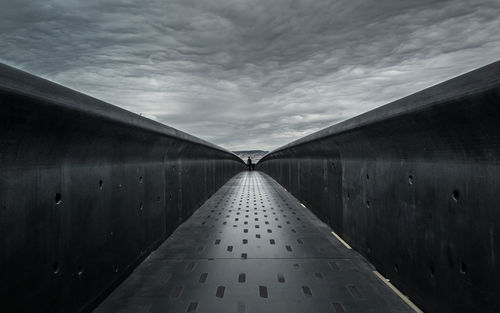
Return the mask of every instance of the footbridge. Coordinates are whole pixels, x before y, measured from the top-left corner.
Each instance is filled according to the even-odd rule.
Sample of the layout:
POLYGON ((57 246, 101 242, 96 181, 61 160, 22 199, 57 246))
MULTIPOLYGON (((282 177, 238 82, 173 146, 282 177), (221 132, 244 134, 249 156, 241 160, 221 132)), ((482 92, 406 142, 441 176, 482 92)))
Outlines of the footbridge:
POLYGON ((190 135, 48 81, 0 64, 0 307, 2 312, 86 312, 107 313, 228 312, 243 313, 260 312, 307 313, 500 312, 500 162, 500 62, 496 62, 343 122, 283 146, 267 154, 251 172, 234 153, 190 135))

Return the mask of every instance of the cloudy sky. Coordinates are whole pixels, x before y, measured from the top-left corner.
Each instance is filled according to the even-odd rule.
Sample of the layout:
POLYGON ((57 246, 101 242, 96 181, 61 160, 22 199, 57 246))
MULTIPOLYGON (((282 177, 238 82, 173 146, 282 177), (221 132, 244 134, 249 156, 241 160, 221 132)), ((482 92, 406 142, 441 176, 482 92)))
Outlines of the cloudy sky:
POLYGON ((110 0, 104 1, 86 0, 0 0, 0 62, 14 66, 187 132, 230 149, 273 149, 300 137, 460 74, 500 59, 500 0, 471 0, 443 1, 434 0, 388 1, 330 0, 110 0))

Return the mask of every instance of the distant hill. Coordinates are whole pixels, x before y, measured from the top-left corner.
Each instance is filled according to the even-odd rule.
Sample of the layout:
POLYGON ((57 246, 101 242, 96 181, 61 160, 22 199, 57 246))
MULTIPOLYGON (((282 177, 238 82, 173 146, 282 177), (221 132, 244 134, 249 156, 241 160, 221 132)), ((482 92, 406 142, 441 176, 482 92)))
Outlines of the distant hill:
POLYGON ((257 163, 264 155, 268 153, 268 151, 258 150, 248 150, 246 151, 231 151, 234 153, 240 157, 240 158, 246 162, 248 157, 249 157, 252 159, 252 163, 257 163))

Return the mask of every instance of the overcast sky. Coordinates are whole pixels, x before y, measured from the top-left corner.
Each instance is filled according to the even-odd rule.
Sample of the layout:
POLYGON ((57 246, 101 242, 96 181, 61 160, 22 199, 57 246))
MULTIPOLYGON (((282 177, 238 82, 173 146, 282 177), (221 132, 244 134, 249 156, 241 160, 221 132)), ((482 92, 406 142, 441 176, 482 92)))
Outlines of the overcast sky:
POLYGON ((259 149, 272 149, 333 124, 455 76, 500 59, 500 0, 417 1, 299 0, 109 0, 105 1, 59 0, 0 0, 0 61, 43 77, 200 137, 232 150, 259 149))

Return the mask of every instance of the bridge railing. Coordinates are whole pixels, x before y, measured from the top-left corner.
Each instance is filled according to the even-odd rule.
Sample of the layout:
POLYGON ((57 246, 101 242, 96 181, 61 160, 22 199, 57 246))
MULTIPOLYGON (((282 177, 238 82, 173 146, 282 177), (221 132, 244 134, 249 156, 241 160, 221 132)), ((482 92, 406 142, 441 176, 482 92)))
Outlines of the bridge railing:
POLYGON ((4 65, 0 65, 0 209, 1 311, 6 312, 83 312, 91 309, 184 220, 232 176, 245 168, 245 164, 234 154, 210 143, 90 97, 4 65))
POLYGON ((386 105, 303 138, 270 152, 257 164, 257 168, 269 174, 273 177, 325 221, 354 248, 370 260, 377 268, 426 312, 492 312, 500 310, 500 152, 500 61, 386 105))

